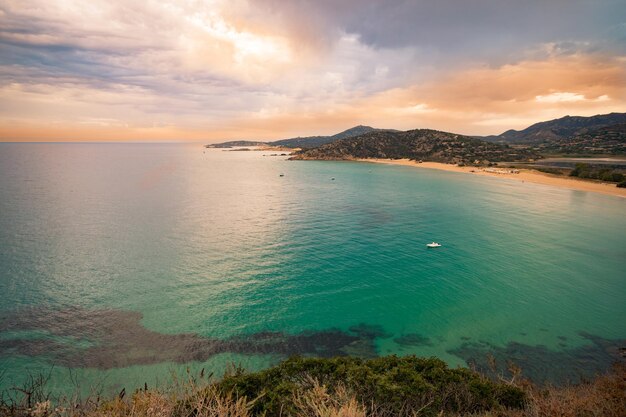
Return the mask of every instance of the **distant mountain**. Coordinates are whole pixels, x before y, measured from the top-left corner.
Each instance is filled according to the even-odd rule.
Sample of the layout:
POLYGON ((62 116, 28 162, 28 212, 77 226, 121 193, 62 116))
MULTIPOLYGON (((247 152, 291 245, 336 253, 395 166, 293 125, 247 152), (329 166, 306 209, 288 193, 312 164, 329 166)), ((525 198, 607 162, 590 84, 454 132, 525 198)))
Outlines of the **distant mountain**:
POLYGON ((366 133, 379 130, 381 130, 367 126, 359 125, 331 136, 321 136, 299 137, 267 142, 243 141, 233 141, 208 145, 205 147, 212 148, 228 148, 236 146, 278 146, 292 148, 311 148, 320 146, 334 141, 340 139, 357 136, 366 133))
POLYGON ((273 146, 281 146, 295 148, 313 148, 342 139, 357 136, 366 133, 380 130, 369 126, 359 125, 331 136, 322 136, 302 137, 280 140, 268 143, 273 146))
MULTIPOLYGON (((387 138, 408 137, 408 132, 432 132, 428 134, 423 133, 422 137, 436 137, 443 140, 443 135, 450 135, 467 140, 471 139, 480 141, 463 145, 468 149, 475 149, 477 154, 484 151, 492 158, 485 158, 492 161, 499 160, 495 148, 484 148, 488 145, 477 145, 485 141, 502 145, 509 145, 513 147, 500 149, 503 153, 516 153, 522 156, 542 154, 547 155, 563 154, 576 155, 598 154, 615 155, 626 155, 626 113, 612 113, 590 117, 568 116, 553 120, 537 123, 523 130, 508 130, 500 135, 483 137, 471 137, 425 129, 405 132, 378 129, 367 126, 357 126, 331 136, 322 136, 300 137, 267 142, 253 141, 233 141, 217 144, 205 145, 212 148, 228 148, 238 146, 276 146, 307 149, 316 148, 342 140, 380 133, 371 137, 387 138)), ((442 154, 444 159, 468 159, 461 153, 455 151, 450 154, 442 154)), ((432 159, 439 152, 433 142, 433 155, 421 156, 417 159, 432 159)), ((383 154, 392 149, 379 148, 383 154)), ((334 159, 345 159, 340 155, 334 155, 334 159)), ((332 148, 324 148, 324 152, 330 152, 332 148)), ((302 153, 301 158, 314 153, 306 154, 302 153)), ((323 156, 331 158, 330 154, 323 156)))
POLYGON ((626 123, 622 123, 590 130, 586 129, 577 133, 572 137, 562 140, 558 140, 551 144, 544 144, 537 147, 539 150, 544 149, 553 153, 596 154, 605 154, 622 155, 626 154, 626 123))
POLYGON ((375 131, 397 131, 392 129, 379 129, 370 127, 370 126, 359 125, 339 133, 332 136, 333 141, 336 140, 348 138, 358 136, 367 133, 375 131))
POLYGON ((424 160, 451 163, 473 164, 478 162, 517 161, 539 158, 537 154, 529 150, 512 148, 507 145, 492 143, 470 137, 447 132, 425 129, 418 129, 404 132, 396 131, 374 131, 357 136, 337 140, 331 143, 312 149, 303 150, 296 153, 291 159, 298 160, 314 159, 329 160, 344 160, 374 158, 379 158, 424 160))
POLYGON ((232 141, 215 144, 204 145, 207 148, 228 148, 246 146, 263 146, 268 144, 266 142, 252 141, 240 140, 238 141, 232 141))
POLYGON ((537 123, 523 130, 509 130, 499 135, 482 138, 490 141, 529 146, 537 151, 552 153, 556 152, 563 153, 599 153, 614 154, 625 153, 624 148, 626 139, 622 125, 626 124, 626 113, 612 113, 590 117, 568 116, 553 120, 537 123))

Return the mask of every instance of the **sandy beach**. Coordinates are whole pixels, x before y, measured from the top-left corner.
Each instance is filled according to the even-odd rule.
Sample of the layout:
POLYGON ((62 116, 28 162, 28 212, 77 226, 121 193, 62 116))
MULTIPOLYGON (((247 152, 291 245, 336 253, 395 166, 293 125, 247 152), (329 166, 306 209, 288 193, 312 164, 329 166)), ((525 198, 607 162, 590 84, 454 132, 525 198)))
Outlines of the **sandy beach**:
POLYGON ((588 181, 562 176, 553 175, 533 170, 524 169, 520 169, 518 173, 505 173, 485 172, 483 168, 473 167, 460 167, 455 165, 435 162, 424 162, 420 163, 406 159, 393 160, 389 159, 356 159, 361 162, 377 163, 410 166, 418 168, 435 169, 463 173, 471 175, 485 176, 509 179, 520 181, 553 186, 576 190, 592 192, 622 197, 626 197, 626 188, 617 188, 614 183, 605 183, 588 181))

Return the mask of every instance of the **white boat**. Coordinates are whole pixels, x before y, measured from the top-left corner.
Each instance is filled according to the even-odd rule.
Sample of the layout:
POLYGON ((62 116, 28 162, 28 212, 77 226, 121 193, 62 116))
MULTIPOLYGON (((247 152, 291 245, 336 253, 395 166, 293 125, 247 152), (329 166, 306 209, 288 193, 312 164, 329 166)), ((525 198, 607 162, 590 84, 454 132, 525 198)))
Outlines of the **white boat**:
POLYGON ((442 245, 438 243, 434 242, 430 243, 425 245, 429 248, 434 248, 441 247, 442 245))

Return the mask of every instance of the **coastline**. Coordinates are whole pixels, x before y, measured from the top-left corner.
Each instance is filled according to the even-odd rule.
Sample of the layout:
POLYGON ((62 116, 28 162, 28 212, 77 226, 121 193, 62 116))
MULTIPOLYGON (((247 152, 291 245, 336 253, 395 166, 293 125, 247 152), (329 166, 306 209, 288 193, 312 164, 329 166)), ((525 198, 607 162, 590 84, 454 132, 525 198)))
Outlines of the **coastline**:
POLYGON ((392 159, 373 159, 356 159, 353 161, 385 164, 409 166, 419 168, 435 169, 445 171, 462 173, 480 176, 485 176, 510 179, 514 180, 575 190, 599 193, 609 195, 626 198, 626 188, 617 188, 616 184, 586 181, 569 177, 558 176, 527 169, 520 169, 518 174, 506 174, 491 172, 485 172, 481 168, 464 166, 466 167, 461 167, 450 164, 434 162, 424 162, 420 163, 407 159, 392 160, 392 159))

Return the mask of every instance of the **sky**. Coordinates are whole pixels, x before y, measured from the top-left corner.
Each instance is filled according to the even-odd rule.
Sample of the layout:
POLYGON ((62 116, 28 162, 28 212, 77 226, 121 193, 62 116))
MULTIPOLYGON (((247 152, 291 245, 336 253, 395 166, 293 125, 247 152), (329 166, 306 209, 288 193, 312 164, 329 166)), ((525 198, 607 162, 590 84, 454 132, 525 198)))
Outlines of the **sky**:
POLYGON ((0 0, 0 141, 197 141, 207 143, 238 139, 264 140, 335 133, 359 124, 402 130, 428 128, 473 135, 497 134, 566 115, 589 115, 626 111, 626 0, 138 0, 0 0))

